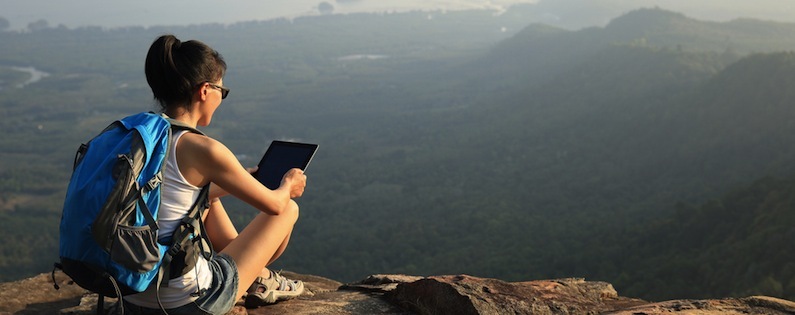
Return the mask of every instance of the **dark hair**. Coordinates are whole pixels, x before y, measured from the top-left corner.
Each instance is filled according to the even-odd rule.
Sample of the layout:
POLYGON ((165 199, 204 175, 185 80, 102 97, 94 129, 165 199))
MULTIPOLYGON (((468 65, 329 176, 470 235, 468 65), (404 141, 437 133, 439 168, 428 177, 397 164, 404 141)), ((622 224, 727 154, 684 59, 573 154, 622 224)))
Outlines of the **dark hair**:
POLYGON ((182 42, 173 35, 163 35, 153 42, 147 54, 145 65, 146 78, 155 98, 164 111, 170 106, 190 106, 192 95, 196 88, 204 82, 215 82, 223 78, 226 70, 226 63, 220 54, 202 42, 194 40, 182 42))

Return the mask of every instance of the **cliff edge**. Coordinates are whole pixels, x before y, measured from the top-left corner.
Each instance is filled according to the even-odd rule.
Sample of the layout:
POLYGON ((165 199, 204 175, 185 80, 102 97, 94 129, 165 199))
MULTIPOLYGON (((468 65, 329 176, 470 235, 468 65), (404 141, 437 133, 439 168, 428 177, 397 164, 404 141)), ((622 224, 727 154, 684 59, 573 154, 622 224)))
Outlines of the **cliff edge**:
MULTIPOLYGON (((372 314, 606 314, 625 315, 648 314, 691 314, 695 315, 728 314, 795 314, 795 302, 764 296, 702 300, 680 300, 652 302, 620 296, 611 284, 577 278, 512 282, 461 275, 452 275, 423 277, 403 275, 373 275, 355 283, 345 284, 321 277, 284 272, 287 277, 305 281, 306 292, 299 298, 255 309, 245 309, 240 302, 230 314, 372 314)), ((42 274, 28 279, 0 284, 0 315, 15 314, 43 314, 82 315, 95 314, 96 296, 71 283, 70 279, 62 273, 54 273, 61 290, 54 290, 51 274, 42 274)), ((113 305, 114 299, 108 299, 105 306, 113 305)))

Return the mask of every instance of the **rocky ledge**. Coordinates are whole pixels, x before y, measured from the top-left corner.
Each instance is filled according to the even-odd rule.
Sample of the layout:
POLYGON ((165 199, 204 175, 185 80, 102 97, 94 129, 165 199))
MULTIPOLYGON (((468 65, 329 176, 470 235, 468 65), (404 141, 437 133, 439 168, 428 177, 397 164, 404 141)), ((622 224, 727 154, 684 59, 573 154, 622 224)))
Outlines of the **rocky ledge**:
MULTIPOLYGON (((346 284, 320 277, 284 272, 287 277, 304 281, 306 290, 302 296, 292 300, 254 309, 246 309, 241 302, 230 314, 469 314, 605 314, 628 315, 653 314, 795 314, 795 302, 764 296, 703 300, 680 300, 653 302, 619 296, 612 284, 576 278, 519 282, 507 282, 495 279, 480 278, 464 275, 422 277, 401 275, 374 275, 356 283, 346 284)), ((54 290, 50 273, 14 282, 0 284, 0 315, 13 314, 45 314, 80 315, 95 314, 96 296, 71 283, 69 277, 57 272, 54 277, 62 289, 54 290)), ((114 301, 109 299, 105 305, 111 305, 114 301)))

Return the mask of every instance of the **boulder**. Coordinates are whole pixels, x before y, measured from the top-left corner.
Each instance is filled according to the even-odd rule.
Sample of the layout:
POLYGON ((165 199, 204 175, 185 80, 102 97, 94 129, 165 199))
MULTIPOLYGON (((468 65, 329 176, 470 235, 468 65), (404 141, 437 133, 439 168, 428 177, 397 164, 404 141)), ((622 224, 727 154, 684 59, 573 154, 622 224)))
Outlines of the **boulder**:
POLYGON ((495 279, 486 279, 463 275, 455 276, 435 276, 399 285, 386 296, 396 304, 421 314, 543 314, 594 314, 612 311, 630 306, 646 304, 643 300, 620 297, 611 284, 604 282, 593 282, 577 279, 543 280, 511 283, 495 279))

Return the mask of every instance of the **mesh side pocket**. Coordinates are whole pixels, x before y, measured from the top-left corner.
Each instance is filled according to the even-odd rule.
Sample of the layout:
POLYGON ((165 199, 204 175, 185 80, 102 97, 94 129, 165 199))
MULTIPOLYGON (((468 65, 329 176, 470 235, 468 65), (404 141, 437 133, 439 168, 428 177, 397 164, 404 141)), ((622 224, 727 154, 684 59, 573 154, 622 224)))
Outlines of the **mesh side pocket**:
POLYGON ((157 241, 157 233, 148 226, 144 226, 138 227, 132 226, 118 225, 115 237, 110 253, 111 260, 131 270, 141 273, 151 271, 155 266, 159 260, 159 249, 157 241))
POLYGON ((117 233, 116 229, 123 224, 134 224, 134 222, 128 222, 135 219, 134 212, 136 211, 134 198, 135 190, 135 176, 132 167, 132 160, 126 155, 121 154, 117 156, 117 160, 113 169, 113 177, 116 181, 99 213, 93 222, 92 227, 92 235, 94 239, 105 252, 110 252, 117 233))

